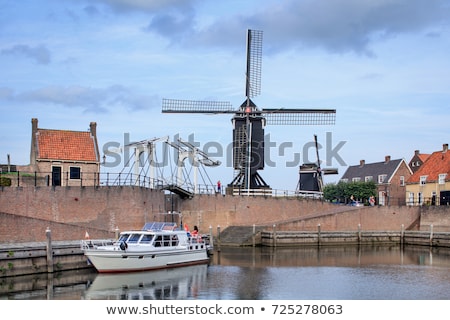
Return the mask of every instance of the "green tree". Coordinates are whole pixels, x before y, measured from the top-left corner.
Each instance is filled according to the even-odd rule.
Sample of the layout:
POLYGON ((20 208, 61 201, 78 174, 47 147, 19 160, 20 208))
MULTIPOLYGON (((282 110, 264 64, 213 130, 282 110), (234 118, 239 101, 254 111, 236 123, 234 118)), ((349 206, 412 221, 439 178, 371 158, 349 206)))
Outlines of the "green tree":
POLYGON ((340 181, 340 182, 325 185, 323 191, 325 200, 332 201, 337 201, 347 203, 352 194, 355 200, 359 200, 366 203, 368 198, 376 195, 376 185, 373 181, 365 182, 357 181, 359 182, 344 182, 340 181))

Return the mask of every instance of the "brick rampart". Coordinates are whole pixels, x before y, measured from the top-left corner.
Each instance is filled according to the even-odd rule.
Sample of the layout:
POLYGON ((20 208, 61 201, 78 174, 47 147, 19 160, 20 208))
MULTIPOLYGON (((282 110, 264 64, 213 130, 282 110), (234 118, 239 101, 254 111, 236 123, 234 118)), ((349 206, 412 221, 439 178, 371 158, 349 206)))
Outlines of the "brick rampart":
MULTIPOLYGON (((52 230, 53 240, 76 240, 84 237, 85 229, 92 238, 103 238, 107 235, 113 235, 117 226, 120 230, 141 228, 145 222, 165 219, 161 213, 165 212, 165 192, 139 187, 124 186, 120 187, 5 187, 0 190, 0 242, 22 241, 45 241, 45 230, 48 226, 52 230)), ((277 230, 300 231, 315 231, 320 223, 322 231, 381 230, 400 230, 402 224, 405 229, 414 227, 418 229, 422 221, 426 230, 432 224, 441 230, 450 229, 450 207, 426 208, 402 206, 368 207, 351 207, 332 204, 318 200, 295 198, 248 196, 196 195, 192 198, 180 201, 178 208, 184 223, 192 229, 194 225, 199 226, 201 232, 206 233, 211 228, 215 236, 219 226, 222 231, 229 226, 268 226, 277 225, 277 230)))
POLYGON ((450 206, 422 206, 421 209, 421 230, 428 231, 433 225, 433 230, 435 231, 450 232, 450 206))
POLYGON ((0 242, 21 241, 45 241, 45 229, 49 227, 58 229, 52 231, 54 240, 73 240, 83 238, 86 230, 92 238, 104 237, 105 233, 111 233, 118 227, 123 230, 141 228, 146 221, 158 220, 161 212, 164 212, 164 193, 160 191, 137 187, 26 187, 22 188, 6 187, 0 190, 0 220, 0 242))
POLYGON ((279 198, 251 196, 239 196, 203 195, 182 202, 180 208, 184 222, 190 226, 197 225, 205 233, 211 225, 214 231, 218 225, 223 230, 228 226, 250 226, 254 224, 258 226, 271 226, 276 223, 278 230, 303 231, 315 231, 320 223, 322 231, 343 231, 366 230, 400 230, 403 224, 405 229, 414 227, 420 221, 420 208, 416 207, 398 206, 352 207, 332 204, 327 202, 312 199, 279 197, 279 198))

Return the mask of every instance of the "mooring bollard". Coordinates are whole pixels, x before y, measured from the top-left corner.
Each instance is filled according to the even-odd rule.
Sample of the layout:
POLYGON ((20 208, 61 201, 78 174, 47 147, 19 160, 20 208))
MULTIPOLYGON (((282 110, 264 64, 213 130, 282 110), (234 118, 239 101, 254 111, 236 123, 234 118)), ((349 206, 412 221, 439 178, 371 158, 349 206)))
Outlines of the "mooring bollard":
POLYGON ((46 230, 46 244, 47 262, 47 272, 49 273, 53 273, 53 255, 52 248, 51 235, 51 231, 48 226, 46 230))

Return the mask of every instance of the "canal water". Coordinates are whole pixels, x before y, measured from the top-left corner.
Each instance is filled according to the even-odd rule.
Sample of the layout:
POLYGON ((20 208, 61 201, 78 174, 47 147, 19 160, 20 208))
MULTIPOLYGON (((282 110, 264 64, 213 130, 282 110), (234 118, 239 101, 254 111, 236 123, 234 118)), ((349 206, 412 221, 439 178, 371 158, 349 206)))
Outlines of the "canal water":
POLYGON ((0 299, 103 300, 199 299, 204 300, 233 300, 238 299, 255 300, 259 299, 270 300, 403 300, 450 300, 450 249, 409 246, 347 246, 345 247, 277 248, 222 248, 214 253, 209 264, 157 271, 120 274, 98 274, 93 270, 74 271, 49 275, 29 276, 9 278, 0 278, 0 299))

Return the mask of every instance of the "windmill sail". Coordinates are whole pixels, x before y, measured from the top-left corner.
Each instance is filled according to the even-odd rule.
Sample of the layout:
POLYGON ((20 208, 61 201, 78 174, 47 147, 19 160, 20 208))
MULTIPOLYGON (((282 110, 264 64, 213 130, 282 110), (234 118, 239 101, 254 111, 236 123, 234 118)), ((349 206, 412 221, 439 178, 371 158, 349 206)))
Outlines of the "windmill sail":
POLYGON ((261 80, 262 58, 262 44, 263 32, 258 30, 247 30, 247 60, 246 83, 246 90, 245 94, 248 99, 255 97, 261 93, 261 80))
POLYGON ((236 174, 228 187, 232 189, 234 194, 236 189, 240 195, 240 191, 256 194, 250 191, 255 189, 257 194, 261 194, 260 190, 270 191, 270 187, 257 172, 264 169, 264 129, 267 124, 280 125, 334 125, 336 109, 320 109, 272 108, 258 109, 256 105, 251 99, 261 93, 262 46, 263 36, 263 31, 248 29, 247 34, 247 57, 245 87, 245 95, 246 99, 236 110, 229 102, 168 99, 162 99, 162 113, 169 113, 235 114, 232 119, 233 127, 233 166, 236 174))

